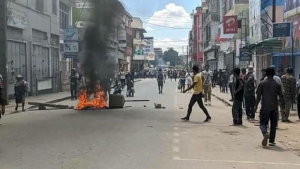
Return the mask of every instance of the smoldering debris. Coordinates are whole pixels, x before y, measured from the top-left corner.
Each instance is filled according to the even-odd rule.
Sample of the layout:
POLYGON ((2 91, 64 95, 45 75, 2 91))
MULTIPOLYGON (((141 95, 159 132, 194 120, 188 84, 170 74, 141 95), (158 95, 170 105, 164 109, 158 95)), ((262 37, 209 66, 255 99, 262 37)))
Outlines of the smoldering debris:
POLYGON ((113 77, 114 73, 114 62, 109 61, 110 53, 110 45, 112 40, 116 35, 117 28, 120 22, 120 14, 125 10, 121 3, 117 0, 90 0, 94 5, 93 9, 90 16, 90 20, 91 24, 89 26, 86 30, 84 37, 84 55, 80 63, 80 69, 82 74, 85 78, 86 82, 85 86, 89 95, 97 90, 97 86, 100 84, 104 91, 108 91, 110 87, 109 82, 109 78, 113 77))

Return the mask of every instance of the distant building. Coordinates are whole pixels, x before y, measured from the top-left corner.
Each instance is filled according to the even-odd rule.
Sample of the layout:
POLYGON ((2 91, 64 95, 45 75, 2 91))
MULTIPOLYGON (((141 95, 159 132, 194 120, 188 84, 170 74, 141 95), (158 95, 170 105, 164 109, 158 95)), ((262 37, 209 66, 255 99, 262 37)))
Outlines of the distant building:
POLYGON ((156 56, 154 50, 154 38, 152 37, 145 37, 146 45, 144 48, 143 52, 145 57, 148 62, 146 62, 146 66, 149 67, 154 64, 154 62, 156 58, 156 56))
POLYGON ((204 60, 203 65, 208 64, 210 65, 210 69, 212 70, 217 69, 217 56, 219 47, 216 44, 216 36, 218 33, 219 18, 220 12, 218 8, 220 4, 219 5, 219 1, 215 0, 207 0, 202 2, 202 24, 200 30, 201 28, 202 34, 202 43, 204 56, 204 60))
POLYGON ((202 11, 203 13, 202 7, 197 7, 196 10, 192 16, 193 18, 193 25, 192 29, 189 33, 189 54, 192 66, 193 65, 199 65, 201 69, 204 61, 203 54, 203 34, 202 27, 203 29, 202 23, 203 25, 202 18, 202 11))
POLYGON ((143 27, 143 23, 141 19, 137 17, 133 17, 132 27, 133 41, 133 48, 134 53, 133 57, 131 70, 135 71, 139 71, 143 70, 145 61, 146 59, 143 52, 144 48, 147 44, 145 40, 144 33, 146 33, 146 31, 143 27))

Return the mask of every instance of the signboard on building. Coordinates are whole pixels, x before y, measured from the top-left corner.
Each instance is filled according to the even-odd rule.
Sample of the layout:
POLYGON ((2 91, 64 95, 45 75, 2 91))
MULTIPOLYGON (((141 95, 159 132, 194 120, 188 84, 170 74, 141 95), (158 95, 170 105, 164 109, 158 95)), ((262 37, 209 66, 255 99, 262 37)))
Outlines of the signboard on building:
POLYGON ((153 52, 149 52, 147 58, 147 60, 152 61, 156 60, 155 59, 155 53, 153 52))
POLYGON ((273 37, 288 37, 292 35, 292 24, 291 22, 288 22, 284 23, 274 23, 273 26, 273 37))
POLYGON ((262 40, 261 29, 261 23, 262 25, 261 18, 261 0, 249 0, 249 35, 249 39, 250 43, 257 43, 261 41, 262 40))
POLYGON ((298 14, 300 14, 300 6, 297 7, 291 10, 284 13, 284 19, 286 19, 290 17, 294 16, 298 14))
POLYGON ((126 55, 131 56, 132 56, 133 52, 132 53, 132 48, 128 47, 126 49, 126 55))
POLYGON ((145 59, 144 55, 139 55, 135 54, 133 57, 133 60, 145 60, 145 59))
POLYGON ((251 61, 252 59, 252 53, 248 51, 250 50, 245 48, 240 48, 240 53, 239 60, 242 61, 251 61))
POLYGON ((208 52, 206 55, 206 59, 207 61, 211 60, 215 60, 216 59, 215 52, 216 51, 210 51, 212 52, 208 52))
POLYGON ((72 8, 72 17, 73 25, 76 29, 77 27, 79 32, 78 38, 79 36, 79 40, 83 40, 84 35, 85 31, 85 29, 89 27, 89 26, 93 24, 94 23, 89 22, 90 17, 92 12, 93 7, 94 9, 94 5, 93 3, 85 2, 76 2, 75 5, 76 6, 72 8))
POLYGON ((71 42, 65 41, 64 46, 64 52, 67 53, 75 53, 79 52, 79 47, 78 42, 71 42))
POLYGON ((237 16, 235 15, 231 16, 224 16, 223 21, 224 34, 234 34, 238 32, 238 23, 237 16))
POLYGON ((144 48, 144 53, 146 58, 148 58, 150 52, 151 54, 153 52, 154 54, 154 41, 153 37, 146 37, 145 40, 146 42, 146 46, 144 48))
POLYGON ((7 26, 10 26, 22 29, 26 29, 28 25, 27 14, 23 12, 18 11, 11 9, 8 8, 7 11, 7 26))
POLYGON ((78 39, 78 29, 64 29, 63 33, 64 35, 64 40, 71 41, 77 41, 78 39))

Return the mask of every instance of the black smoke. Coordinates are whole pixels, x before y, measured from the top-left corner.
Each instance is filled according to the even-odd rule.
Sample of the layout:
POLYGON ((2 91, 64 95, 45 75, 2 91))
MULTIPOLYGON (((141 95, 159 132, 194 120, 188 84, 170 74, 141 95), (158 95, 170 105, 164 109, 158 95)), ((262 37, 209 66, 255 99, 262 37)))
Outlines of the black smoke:
POLYGON ((90 0, 94 5, 90 19, 91 24, 86 30, 84 37, 84 47, 85 53, 83 57, 81 65, 81 69, 82 73, 86 80, 86 86, 88 93, 92 93, 96 91, 97 87, 99 84, 103 87, 107 86, 107 82, 109 78, 113 77, 114 73, 114 63, 110 62, 108 57, 114 57, 109 55, 110 49, 111 39, 116 36, 117 28, 120 23, 121 19, 121 15, 124 10, 123 6, 121 4, 118 0, 90 0))

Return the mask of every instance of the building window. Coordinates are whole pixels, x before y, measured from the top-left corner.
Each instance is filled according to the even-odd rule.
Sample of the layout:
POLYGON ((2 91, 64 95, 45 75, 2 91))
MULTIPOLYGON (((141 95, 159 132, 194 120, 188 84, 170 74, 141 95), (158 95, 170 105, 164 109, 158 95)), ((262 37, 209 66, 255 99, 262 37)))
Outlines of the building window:
POLYGON ((70 7, 66 5, 65 4, 60 2, 60 27, 61 29, 65 29, 69 28, 70 22, 70 7))
POLYGON ((57 0, 52 0, 52 13, 55 15, 57 15, 57 0))
POLYGON ((37 0, 34 2, 36 2, 35 6, 36 4, 36 8, 35 9, 41 12, 44 12, 44 0, 37 0))

